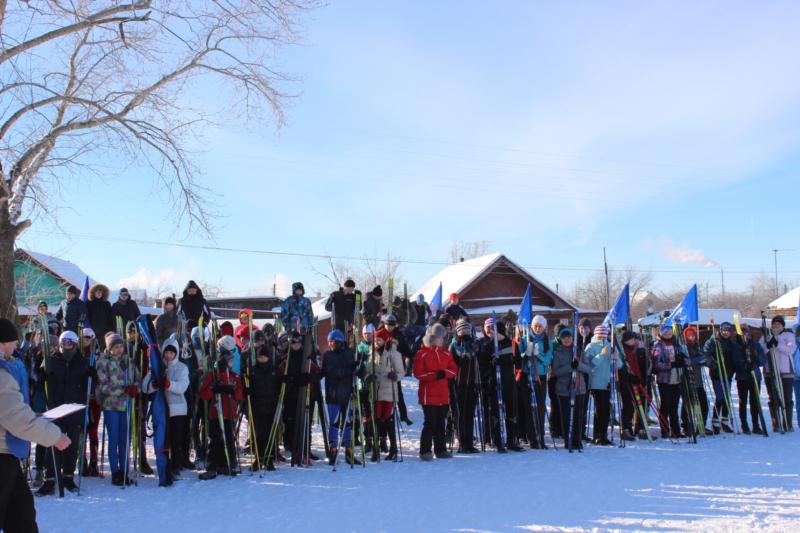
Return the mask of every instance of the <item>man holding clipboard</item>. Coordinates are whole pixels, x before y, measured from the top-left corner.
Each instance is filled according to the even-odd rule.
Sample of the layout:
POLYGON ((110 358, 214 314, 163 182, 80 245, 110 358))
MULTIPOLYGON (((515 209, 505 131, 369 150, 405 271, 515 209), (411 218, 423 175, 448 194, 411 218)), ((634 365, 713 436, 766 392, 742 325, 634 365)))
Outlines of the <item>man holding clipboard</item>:
POLYGON ((35 521, 35 512, 33 498, 20 464, 20 460, 28 456, 30 441, 34 441, 45 447, 55 446, 58 450, 65 450, 72 442, 57 426, 43 417, 38 417, 30 408, 27 402, 28 385, 13 360, 13 354, 19 339, 17 328, 12 322, 4 318, 0 318, 0 530, 10 533, 38 531, 35 521))

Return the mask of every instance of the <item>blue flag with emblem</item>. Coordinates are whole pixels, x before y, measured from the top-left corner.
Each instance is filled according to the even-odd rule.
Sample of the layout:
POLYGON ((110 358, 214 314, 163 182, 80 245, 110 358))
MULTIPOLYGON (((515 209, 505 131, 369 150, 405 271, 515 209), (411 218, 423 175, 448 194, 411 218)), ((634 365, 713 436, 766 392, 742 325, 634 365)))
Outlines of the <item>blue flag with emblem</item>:
POLYGON ((437 290, 430 303, 431 314, 434 315, 439 311, 442 306, 442 283, 440 282, 437 290))
POLYGON ((681 324, 687 324, 699 321, 699 311, 697 290, 697 286, 695 283, 676 308, 672 312, 667 319, 666 323, 670 325, 676 321, 681 324))
POLYGON ((627 323, 629 319, 630 309, 629 284, 626 284, 620 293, 613 307, 609 311, 602 323, 609 326, 614 326, 627 323))
POLYGON ((530 325, 532 321, 532 287, 530 283, 529 283, 521 303, 518 315, 518 323, 523 324, 530 325))
MULTIPOLYGON (((90 286, 89 282, 89 278, 90 277, 86 276, 80 298, 85 304, 88 304, 90 286)), ((83 322, 83 327, 90 327, 88 316, 85 316, 83 322)))

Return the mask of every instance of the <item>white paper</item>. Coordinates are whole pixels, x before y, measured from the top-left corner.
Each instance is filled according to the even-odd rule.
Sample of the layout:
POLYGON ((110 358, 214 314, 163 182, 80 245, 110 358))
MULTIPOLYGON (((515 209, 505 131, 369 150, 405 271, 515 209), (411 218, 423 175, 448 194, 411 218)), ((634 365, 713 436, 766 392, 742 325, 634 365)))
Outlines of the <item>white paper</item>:
POLYGON ((42 417, 52 421, 65 417, 78 411, 81 411, 85 409, 85 404, 64 404, 40 414, 42 417))

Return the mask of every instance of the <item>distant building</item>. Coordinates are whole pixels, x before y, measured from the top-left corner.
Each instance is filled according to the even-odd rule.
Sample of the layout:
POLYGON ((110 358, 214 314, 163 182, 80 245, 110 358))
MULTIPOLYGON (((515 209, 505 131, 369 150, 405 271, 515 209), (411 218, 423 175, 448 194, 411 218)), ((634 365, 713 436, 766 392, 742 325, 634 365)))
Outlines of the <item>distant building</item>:
MULTIPOLYGON (((44 254, 22 249, 16 249, 14 259, 14 271, 16 294, 19 315, 23 316, 35 314, 38 301, 45 301, 53 312, 65 297, 66 289, 71 286, 82 290, 87 274, 76 265, 68 261, 44 254)), ((89 278, 90 285, 96 282, 89 278)))

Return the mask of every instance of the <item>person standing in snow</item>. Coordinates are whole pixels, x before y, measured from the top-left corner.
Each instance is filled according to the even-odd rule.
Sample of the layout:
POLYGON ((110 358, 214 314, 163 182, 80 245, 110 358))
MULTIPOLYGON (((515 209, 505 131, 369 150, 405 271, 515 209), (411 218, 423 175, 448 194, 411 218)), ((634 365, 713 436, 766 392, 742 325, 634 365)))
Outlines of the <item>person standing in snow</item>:
POLYGON ((728 401, 725 397, 730 395, 733 366, 733 344, 731 338, 733 331, 732 325, 726 321, 720 326, 719 339, 713 332, 705 344, 703 350, 707 358, 714 361, 715 365, 711 370, 710 374, 715 394, 715 405, 712 418, 713 434, 719 434, 720 430, 726 433, 733 433, 730 423, 732 414, 729 410, 728 401))
POLYGON ((608 340, 610 329, 601 323, 594 330, 592 341, 585 349, 586 359, 590 362, 591 370, 589 381, 589 387, 594 400, 594 419, 593 444, 605 446, 611 445, 608 436, 608 429, 610 418, 610 386, 612 373, 618 371, 621 365, 621 361, 608 340))
POLYGON ((481 451, 475 446, 474 429, 474 416, 477 400, 476 388, 477 384, 476 375, 479 370, 476 355, 477 346, 472 333, 472 326, 467 319, 461 318, 456 323, 456 334, 450 344, 449 349, 458 368, 458 374, 456 378, 456 390, 455 399, 457 403, 459 416, 458 426, 459 453, 477 453, 481 451))
POLYGON ((649 376, 651 367, 650 360, 635 333, 631 331, 624 331, 621 340, 624 360, 623 369, 619 374, 620 379, 619 383, 622 402, 621 424, 622 430, 621 439, 628 441, 635 440, 635 435, 642 439, 648 438, 645 428, 646 420, 642 420, 638 407, 640 407, 645 417, 649 409, 648 395, 645 386, 646 381, 645 376, 649 376))
POLYGON ((769 352, 765 374, 769 399, 769 406, 773 427, 773 432, 777 431, 779 426, 779 407, 782 397, 783 401, 783 415, 785 419, 782 423, 787 431, 792 431, 791 421, 793 408, 793 384, 795 372, 793 358, 794 353, 797 348, 794 334, 785 325, 785 318, 779 315, 772 318, 770 330, 764 333, 762 340, 764 350, 769 352))
POLYGON ((680 393, 678 369, 685 368, 686 364, 685 360, 678 352, 673 334, 672 326, 666 324, 660 327, 659 337, 653 346, 651 357, 657 373, 657 381, 659 394, 661 402, 659 411, 660 415, 662 438, 670 437, 677 438, 685 436, 680 432, 680 422, 678 416, 678 408, 680 393))
POLYGON ((330 294, 325 304, 325 310, 334 313, 334 328, 344 332, 348 337, 355 322, 355 308, 357 295, 362 295, 360 291, 356 290, 356 285, 354 281, 348 278, 340 288, 330 294))
POLYGON ((517 367, 517 376, 518 404, 520 409, 521 429, 525 434, 532 449, 541 449, 544 439, 543 435, 539 435, 538 431, 544 431, 544 426, 546 411, 544 384, 542 376, 547 376, 552 360, 552 345, 546 332, 547 320, 541 315, 535 315, 532 320, 530 327, 531 331, 529 335, 520 330, 520 336, 515 363, 517 367), (536 394, 537 412, 533 412, 531 401, 531 394, 536 394))
POLYGON ((218 474, 231 476, 235 475, 236 444, 234 438, 234 428, 237 416, 237 405, 243 398, 242 384, 238 376, 231 370, 233 363, 233 356, 231 352, 221 352, 217 364, 217 368, 207 374, 201 387, 199 393, 202 399, 209 402, 209 423, 210 445, 209 463, 206 472, 200 474, 199 479, 208 480, 216 478, 218 474), (221 413, 217 408, 221 405, 221 413))
POLYGON ((460 299, 458 293, 451 293, 449 299, 450 303, 445 310, 445 314, 451 318, 451 322, 455 323, 458 319, 463 318, 469 318, 467 313, 464 308, 460 304, 460 299))
POLYGON ((156 318, 155 322, 156 338, 159 345, 163 345, 169 337, 177 332, 178 324, 179 320, 176 311, 176 302, 174 296, 168 296, 163 300, 162 307, 162 313, 156 318))
POLYGON ((210 319, 211 314, 204 296, 201 289, 194 280, 190 280, 184 288, 181 299, 178 302, 178 316, 182 313, 186 320, 186 329, 190 330, 198 325, 199 318, 203 317, 205 323, 210 319))
POLYGON ((750 337, 750 327, 745 324, 741 326, 742 336, 737 336, 734 345, 733 358, 735 377, 739 401, 739 414, 742 433, 751 434, 750 426, 747 421, 747 406, 749 398, 751 416, 753 429, 751 433, 763 434, 760 424, 759 417, 760 404, 756 397, 756 391, 760 389, 761 374, 760 367, 766 363, 766 357, 760 345, 750 337))
POLYGON ((105 349, 105 336, 107 333, 115 330, 115 320, 111 305, 108 300, 109 295, 109 291, 108 287, 99 283, 92 286, 89 290, 88 302, 86 303, 87 311, 87 317, 90 325, 95 334, 101 349, 105 349))
POLYGON ((559 334, 559 343, 554 347, 552 368, 556 381, 556 391, 560 405, 561 425, 563 429, 564 447, 571 449, 582 449, 582 441, 580 430, 583 426, 585 415, 583 408, 584 404, 583 400, 587 392, 586 377, 590 372, 591 368, 582 350, 576 350, 573 354, 573 337, 572 328, 562 327, 559 334), (571 397, 574 390, 575 396, 573 415, 571 397), (570 427, 570 418, 572 418, 572 426, 570 427))
POLYGON ((443 459, 453 457, 447 449, 445 434, 445 425, 450 399, 450 392, 448 380, 455 378, 457 372, 457 368, 450 352, 444 348, 445 338, 447 333, 444 327, 438 324, 434 324, 428 333, 423 347, 415 356, 414 376, 419 380, 419 402, 423 409, 424 420, 420 443, 420 457, 422 461, 429 461, 433 460, 432 445, 437 458, 443 459))
POLYGON ((127 288, 121 288, 118 297, 117 301, 113 304, 112 309, 114 317, 121 317, 124 325, 129 323, 136 320, 141 314, 138 305, 131 297, 130 293, 127 288))
POLYGON ((66 290, 66 298, 62 301, 56 314, 56 319, 62 326, 62 330, 68 330, 77 333, 79 324, 82 326, 87 314, 86 304, 79 298, 80 292, 75 286, 69 286, 66 290))
POLYGON ((286 331, 297 331, 302 334, 311 329, 314 323, 314 317, 310 300, 305 295, 305 290, 302 282, 295 282, 292 286, 292 295, 285 299, 281 306, 281 321, 286 331))

